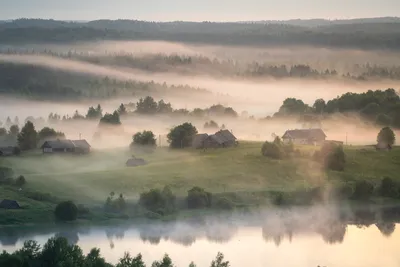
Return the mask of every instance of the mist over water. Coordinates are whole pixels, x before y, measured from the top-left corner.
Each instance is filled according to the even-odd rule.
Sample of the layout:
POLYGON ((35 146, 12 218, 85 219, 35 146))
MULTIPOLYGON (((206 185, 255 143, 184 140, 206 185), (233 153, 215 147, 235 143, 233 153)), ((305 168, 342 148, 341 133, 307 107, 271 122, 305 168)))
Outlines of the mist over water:
POLYGON ((135 255, 141 252, 146 263, 150 264, 155 259, 159 259, 167 252, 177 266, 188 266, 192 260, 199 266, 208 266, 219 250, 233 266, 298 266, 302 267, 315 266, 383 266, 393 267, 398 266, 400 259, 396 252, 400 242, 400 234, 398 230, 398 225, 391 222, 379 222, 375 224, 368 223, 356 225, 341 221, 331 212, 329 207, 317 207, 313 209, 296 210, 280 215, 271 211, 264 214, 250 215, 231 215, 227 214, 216 217, 209 217, 197 220, 181 221, 166 223, 137 223, 133 225, 101 227, 83 227, 36 228, 30 229, 10 228, 6 231, 0 231, 0 248, 11 252, 22 246, 23 240, 33 239, 42 244, 49 238, 53 236, 62 236, 67 238, 70 243, 77 244, 87 253, 93 247, 98 247, 107 260, 116 263, 126 250, 135 255), (381 253, 376 253, 377 247, 381 248, 381 253))

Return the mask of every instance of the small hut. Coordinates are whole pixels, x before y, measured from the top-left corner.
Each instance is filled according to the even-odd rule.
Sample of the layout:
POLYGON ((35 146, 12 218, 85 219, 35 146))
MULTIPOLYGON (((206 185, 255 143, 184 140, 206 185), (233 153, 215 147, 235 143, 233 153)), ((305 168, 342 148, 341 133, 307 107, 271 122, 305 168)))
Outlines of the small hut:
POLYGON ((21 208, 17 201, 14 200, 4 199, 0 202, 0 208, 5 209, 19 209, 21 208))

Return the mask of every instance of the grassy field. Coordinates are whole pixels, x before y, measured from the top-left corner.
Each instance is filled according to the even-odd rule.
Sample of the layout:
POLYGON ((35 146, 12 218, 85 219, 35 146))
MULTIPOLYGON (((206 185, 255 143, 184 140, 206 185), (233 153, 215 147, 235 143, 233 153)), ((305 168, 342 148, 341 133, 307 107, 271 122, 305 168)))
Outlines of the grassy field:
POLYGON ((70 199, 86 205, 102 205, 110 192, 123 193, 129 201, 135 201, 141 192, 153 188, 161 188, 168 184, 179 197, 187 194, 187 190, 195 186, 200 186, 213 193, 221 193, 225 192, 241 194, 270 191, 288 191, 299 190, 324 184, 328 182, 335 184, 352 182, 359 179, 369 180, 377 184, 386 176, 399 180, 398 172, 400 168, 400 148, 396 148, 389 152, 376 151, 371 147, 355 147, 349 146, 345 148, 347 160, 345 172, 325 171, 322 166, 311 159, 315 147, 300 147, 302 156, 283 160, 273 160, 262 156, 260 152, 261 143, 249 142, 240 144, 237 148, 202 150, 192 150, 176 151, 163 148, 158 149, 155 153, 143 155, 136 155, 144 158, 148 161, 148 165, 134 168, 125 166, 125 163, 132 153, 126 149, 121 149, 94 151, 89 155, 80 156, 68 155, 44 155, 39 152, 30 152, 17 157, 0 158, 0 165, 12 167, 17 175, 24 175, 28 183, 22 191, 5 187, 0 188, 1 197, 19 200, 25 207, 43 210, 49 210, 54 207, 54 203, 45 203, 24 197, 24 191, 37 191, 50 194, 61 200, 70 199))

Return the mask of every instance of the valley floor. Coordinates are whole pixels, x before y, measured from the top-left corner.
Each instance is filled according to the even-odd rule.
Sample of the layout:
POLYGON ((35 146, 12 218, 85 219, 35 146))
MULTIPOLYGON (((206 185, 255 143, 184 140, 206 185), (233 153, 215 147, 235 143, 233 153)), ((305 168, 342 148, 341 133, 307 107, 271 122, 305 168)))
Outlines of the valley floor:
POLYGON ((135 156, 144 158, 149 165, 137 167, 126 167, 125 163, 133 154, 127 149, 99 150, 83 156, 65 155, 43 155, 40 151, 24 153, 18 157, 0 158, 0 166, 12 167, 16 176, 24 175, 27 181, 22 190, 12 187, 0 186, 0 194, 2 198, 17 200, 24 209, 15 211, 8 210, 2 211, 3 217, 0 224, 7 224, 51 221, 55 204, 60 200, 72 200, 78 204, 83 204, 88 207, 101 207, 110 193, 123 194, 128 202, 136 203, 141 193, 153 188, 161 188, 168 185, 178 198, 184 198, 191 187, 198 186, 214 194, 227 194, 236 195, 235 201, 246 205, 259 204, 267 201, 262 199, 266 192, 288 192, 307 189, 327 184, 338 185, 353 183, 358 180, 367 180, 378 186, 383 177, 390 177, 394 180, 399 179, 398 172, 400 164, 400 148, 394 148, 391 152, 377 151, 372 147, 345 146, 346 167, 344 172, 327 171, 311 158, 316 147, 299 147, 302 155, 282 160, 272 160, 261 155, 261 142, 241 142, 238 147, 225 149, 195 150, 190 149, 177 151, 161 147, 151 154, 135 154, 135 156))

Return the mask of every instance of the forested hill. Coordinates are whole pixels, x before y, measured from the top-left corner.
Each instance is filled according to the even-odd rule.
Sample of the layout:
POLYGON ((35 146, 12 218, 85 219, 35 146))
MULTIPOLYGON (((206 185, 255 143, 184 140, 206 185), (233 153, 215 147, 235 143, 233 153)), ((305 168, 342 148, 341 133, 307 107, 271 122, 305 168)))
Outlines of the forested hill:
POLYGON ((265 22, 237 23, 190 22, 152 22, 128 20, 101 20, 86 22, 71 22, 48 20, 39 20, 23 19, 0 23, 0 38, 2 44, 40 43, 47 42, 57 43, 65 42, 101 40, 160 40, 199 43, 212 44, 239 45, 269 45, 273 46, 292 45, 304 45, 367 49, 400 49, 400 23, 397 18, 392 19, 348 21, 344 24, 338 23, 322 24, 314 27, 306 26, 298 26, 302 23, 265 22))

